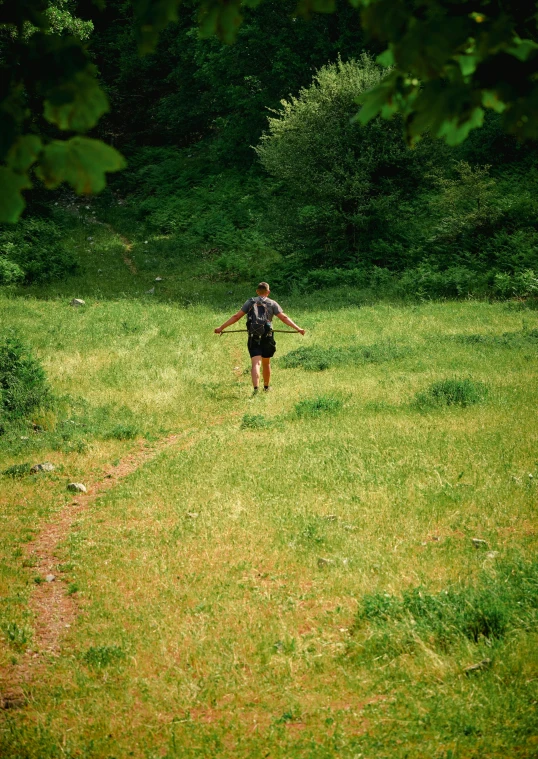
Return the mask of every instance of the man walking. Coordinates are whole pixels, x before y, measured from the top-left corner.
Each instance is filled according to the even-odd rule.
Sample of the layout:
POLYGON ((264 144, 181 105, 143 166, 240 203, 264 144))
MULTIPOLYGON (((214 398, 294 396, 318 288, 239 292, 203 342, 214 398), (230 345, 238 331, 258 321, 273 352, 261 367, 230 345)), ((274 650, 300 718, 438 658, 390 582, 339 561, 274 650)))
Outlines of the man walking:
POLYGON ((254 394, 258 392, 260 376, 260 364, 263 372, 264 392, 269 391, 270 386, 271 370, 270 361, 276 350, 272 321, 274 316, 304 336, 305 330, 297 326, 283 311, 280 305, 275 301, 269 298, 270 290, 268 282, 260 282, 256 290, 257 296, 248 299, 239 311, 214 331, 218 334, 247 315, 248 347, 252 365, 251 372, 254 394))

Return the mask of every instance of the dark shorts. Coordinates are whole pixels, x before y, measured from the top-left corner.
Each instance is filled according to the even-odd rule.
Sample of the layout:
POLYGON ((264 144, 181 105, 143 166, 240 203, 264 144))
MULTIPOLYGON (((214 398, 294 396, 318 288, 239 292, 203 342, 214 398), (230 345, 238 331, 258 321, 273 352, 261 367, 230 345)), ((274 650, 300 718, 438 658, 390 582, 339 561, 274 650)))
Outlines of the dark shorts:
POLYGON ((276 350, 276 343, 273 335, 268 335, 259 339, 253 338, 249 336, 247 345, 251 359, 253 357, 260 356, 263 358, 271 358, 274 354, 276 350))

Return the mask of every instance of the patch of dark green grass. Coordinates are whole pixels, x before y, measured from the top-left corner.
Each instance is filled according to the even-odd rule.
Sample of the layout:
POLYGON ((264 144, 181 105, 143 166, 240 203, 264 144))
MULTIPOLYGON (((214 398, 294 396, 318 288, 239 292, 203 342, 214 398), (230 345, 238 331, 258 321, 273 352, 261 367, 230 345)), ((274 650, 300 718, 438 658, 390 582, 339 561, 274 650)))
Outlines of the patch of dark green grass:
POLYGON ((101 668, 123 661, 126 657, 125 651, 119 646, 111 645, 113 646, 93 646, 87 649, 82 658, 87 665, 94 668, 101 668))
POLYGON ((286 354, 281 360, 281 365, 285 368, 301 368, 308 371, 322 371, 333 367, 351 365, 359 365, 369 363, 379 363, 394 360, 409 354, 409 349, 387 341, 381 341, 368 346, 362 346, 352 345, 344 347, 303 346, 286 354))
POLYGON ((511 332, 505 332, 500 335, 490 335, 478 333, 465 334, 455 335, 450 338, 454 341, 466 345, 492 347, 503 347, 516 349, 530 345, 534 345, 538 346, 538 329, 522 329, 522 330, 511 332))
POLYGON ((19 464, 15 464, 9 467, 2 472, 3 476, 8 476, 14 478, 20 478, 30 474, 31 464, 27 462, 19 464))
POLYGON ((483 573, 476 586, 462 586, 433 593, 422 586, 406 591, 400 596, 384 593, 367 594, 362 599, 357 614, 354 632, 369 627, 367 640, 361 652, 374 656, 411 650, 415 647, 417 637, 445 652, 458 641, 466 640, 477 644, 483 641, 491 641, 503 639, 509 631, 516 628, 527 631, 534 629, 538 618, 538 561, 525 563, 521 561, 501 565, 494 576, 483 573))
POLYGON ((423 409, 439 408, 453 406, 466 407, 480 403, 486 399, 488 392, 487 386, 481 382, 474 381, 469 378, 462 379, 454 378, 450 379, 439 380, 433 383, 426 389, 416 394, 414 403, 418 408, 423 409))
POLYGON ((268 419, 264 416, 259 414, 245 414, 242 419, 241 427, 248 429, 262 429, 270 427, 272 425, 272 421, 268 419))
POLYGON ((339 411, 343 408, 343 401, 331 395, 323 395, 316 398, 303 400, 295 404, 295 415, 300 418, 317 417, 327 413, 335 413, 339 411))
POLYGON ((138 426, 133 424, 118 424, 104 434, 104 438, 106 439, 129 440, 134 439, 141 434, 138 426))
POLYGON ((15 622, 7 622, 2 625, 2 631, 9 644, 18 651, 22 651, 29 643, 32 637, 32 632, 30 628, 25 625, 20 625, 15 622))

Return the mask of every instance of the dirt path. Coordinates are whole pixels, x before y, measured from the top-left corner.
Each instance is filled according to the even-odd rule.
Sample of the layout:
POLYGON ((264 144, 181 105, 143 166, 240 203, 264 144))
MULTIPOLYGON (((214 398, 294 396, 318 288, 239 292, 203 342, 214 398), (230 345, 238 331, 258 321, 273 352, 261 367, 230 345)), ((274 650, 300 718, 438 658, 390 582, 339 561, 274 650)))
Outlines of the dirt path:
POLYGON ((192 430, 180 434, 172 434, 150 447, 143 441, 138 442, 138 448, 122 459, 117 466, 105 470, 101 478, 87 485, 88 492, 77 496, 54 515, 54 519, 43 527, 38 537, 25 546, 25 558, 32 560, 34 572, 42 578, 42 583, 38 584, 29 599, 29 608, 34 617, 34 635, 32 643, 18 663, 7 671, 0 671, 0 709, 20 708, 26 704, 24 687, 31 683, 45 669, 50 658, 59 656, 62 636, 75 621, 79 610, 75 597, 68 594, 64 575, 57 568, 57 548, 67 537, 73 524, 92 502, 110 490, 125 478, 167 449, 174 447, 179 451, 188 448, 198 440, 200 436, 190 437, 192 430), (54 575, 54 581, 46 582, 47 575, 54 575))

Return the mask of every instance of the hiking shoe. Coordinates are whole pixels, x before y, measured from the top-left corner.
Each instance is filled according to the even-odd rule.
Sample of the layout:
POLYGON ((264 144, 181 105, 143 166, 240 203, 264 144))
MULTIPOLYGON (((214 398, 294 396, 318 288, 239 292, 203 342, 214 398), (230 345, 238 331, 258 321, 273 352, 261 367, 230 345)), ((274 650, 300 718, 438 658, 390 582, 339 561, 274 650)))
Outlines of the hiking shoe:
POLYGON ((264 392, 266 392, 266 393, 271 391, 271 387, 269 386, 264 386, 264 392))

